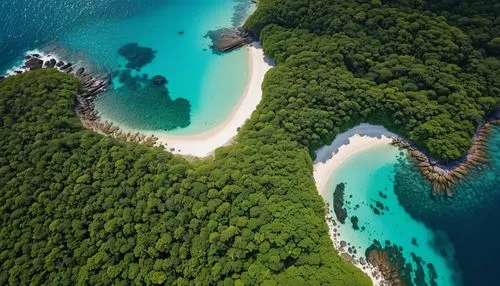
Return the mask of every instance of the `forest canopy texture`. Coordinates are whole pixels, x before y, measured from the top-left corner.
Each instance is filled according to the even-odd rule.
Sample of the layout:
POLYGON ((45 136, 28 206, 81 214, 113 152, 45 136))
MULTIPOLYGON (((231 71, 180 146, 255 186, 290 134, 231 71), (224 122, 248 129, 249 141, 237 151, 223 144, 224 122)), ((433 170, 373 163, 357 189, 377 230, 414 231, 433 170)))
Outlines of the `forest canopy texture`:
POLYGON ((312 150, 331 141, 336 134, 361 122, 382 124, 429 151, 433 157, 446 161, 458 159, 470 148, 472 135, 490 112, 500 107, 500 2, 479 0, 463 1, 389 1, 273 0, 261 0, 256 12, 245 25, 261 38, 266 54, 276 60, 279 66, 270 72, 265 83, 265 100, 259 109, 262 114, 275 113, 274 122, 288 132, 294 139, 312 150))
POLYGON ((475 127, 483 121, 488 112, 498 107, 500 82, 499 76, 498 4, 491 1, 461 1, 456 3, 441 1, 394 1, 260 0, 258 9, 246 24, 263 40, 265 52, 279 64, 266 75, 263 100, 231 146, 218 149, 213 159, 188 162, 163 150, 115 140, 84 129, 75 114, 74 101, 79 85, 75 77, 52 70, 37 70, 0 81, 0 284, 103 285, 155 284, 188 285, 370 285, 370 279, 336 253, 332 245, 325 220, 325 206, 314 185, 310 152, 347 128, 362 121, 381 123, 406 136, 442 160, 453 160, 462 155, 470 145, 475 127))
POLYGON ((370 285, 369 279, 335 252, 328 235, 323 202, 317 193, 311 175, 311 160, 306 148, 290 140, 286 132, 271 125, 243 132, 234 146, 218 150, 215 159, 190 163, 161 149, 118 141, 84 129, 74 111, 74 97, 78 88, 77 79, 54 70, 43 69, 15 76, 0 82, 0 285, 106 285, 155 284, 178 285, 294 285, 370 285))

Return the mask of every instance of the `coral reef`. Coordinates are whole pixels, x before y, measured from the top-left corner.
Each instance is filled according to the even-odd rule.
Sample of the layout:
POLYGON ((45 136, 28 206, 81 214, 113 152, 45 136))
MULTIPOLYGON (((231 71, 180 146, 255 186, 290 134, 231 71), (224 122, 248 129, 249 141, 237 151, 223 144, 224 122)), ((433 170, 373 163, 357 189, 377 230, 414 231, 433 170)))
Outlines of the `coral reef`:
MULTIPOLYGON (((386 241, 385 246, 382 246, 379 241, 375 240, 373 244, 365 250, 366 261, 377 269, 384 279, 384 283, 387 285, 404 286, 408 285, 413 285, 411 277, 413 270, 411 265, 403 256, 401 248, 394 244, 391 245, 391 241, 386 241)), ((423 271, 415 271, 415 280, 418 281, 425 279, 422 275, 424 275, 423 271)), ((418 267, 424 262, 421 258, 413 255, 418 267)))
POLYGON ((129 61, 126 65, 126 67, 131 69, 135 69, 137 70, 150 63, 151 63, 155 56, 156 51, 150 48, 146 47, 142 47, 135 43, 130 43, 125 45, 118 50, 119 54, 129 61))
POLYGON ((367 261, 378 269, 384 278, 392 285, 403 285, 399 277, 399 271, 398 266, 393 264, 390 260, 388 253, 378 248, 372 248, 367 253, 367 261))

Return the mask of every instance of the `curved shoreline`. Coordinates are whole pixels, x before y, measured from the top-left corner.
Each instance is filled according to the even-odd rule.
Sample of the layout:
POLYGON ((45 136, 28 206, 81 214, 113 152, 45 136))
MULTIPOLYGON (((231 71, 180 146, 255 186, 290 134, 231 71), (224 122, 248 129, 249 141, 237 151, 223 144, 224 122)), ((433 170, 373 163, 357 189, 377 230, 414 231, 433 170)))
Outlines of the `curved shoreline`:
MULTIPOLYGON (((361 124, 349 130, 336 136, 332 143, 319 149, 315 152, 316 156, 313 167, 313 175, 317 189, 321 196, 324 197, 328 191, 328 183, 334 170, 340 166, 350 158, 359 152, 383 145, 390 145, 397 136, 396 134, 389 132, 385 127, 367 124, 361 124)), ((365 273, 372 281, 374 285, 384 285, 384 279, 376 267, 371 265, 365 260, 354 260, 345 254, 345 250, 335 232, 336 224, 335 220, 330 215, 329 210, 326 214, 326 218, 332 243, 340 255, 345 257, 355 266, 365 273)))
MULTIPOLYGON (((377 147, 390 145, 404 150, 415 166, 435 187, 437 181, 440 184, 443 176, 454 176, 453 182, 448 180, 444 183, 447 189, 451 189, 452 183, 458 183, 467 173, 462 173, 462 169, 477 168, 488 160, 485 152, 487 137, 494 125, 500 125, 500 120, 490 120, 479 128, 473 140, 473 145, 463 161, 457 166, 442 166, 435 162, 430 166, 431 159, 398 135, 389 131, 382 126, 363 124, 354 127, 346 132, 339 134, 331 144, 315 151, 316 156, 313 167, 313 175, 317 189, 320 195, 325 198, 329 190, 329 182, 335 170, 356 154, 377 147), (438 173, 442 174, 433 179, 432 174, 438 173), (424 172, 430 168, 436 170, 424 172)), ((334 207, 326 201, 325 218, 329 228, 330 237, 333 245, 341 256, 348 260, 371 278, 374 285, 385 285, 384 274, 375 266, 370 264, 366 258, 354 259, 345 249, 345 243, 350 241, 349 237, 343 236, 337 231, 338 225, 332 214, 330 207, 334 207)))
MULTIPOLYGON (((192 135, 172 135, 165 131, 157 131, 133 129, 116 124, 123 133, 137 133, 157 138, 156 145, 162 146, 171 153, 188 156, 202 157, 206 157, 212 154, 218 148, 227 145, 237 134, 239 129, 249 118, 260 102, 262 97, 262 90, 261 88, 266 72, 274 66, 273 61, 265 56, 262 48, 260 42, 254 42, 247 46, 249 57, 249 77, 245 90, 238 103, 233 109, 228 117, 221 123, 215 127, 200 133, 192 135)), ((110 120, 102 116, 100 122, 110 120)))
POLYGON ((313 167, 314 171, 314 178, 319 192, 322 196, 326 191, 326 187, 331 175, 332 171, 358 152, 377 146, 391 144, 398 136, 381 126, 366 124, 361 124, 343 133, 337 135, 332 143, 315 151, 316 156, 313 167))
POLYGON ((469 173, 470 169, 475 168, 480 169, 482 165, 489 161, 486 150, 487 139, 494 125, 500 125, 500 121, 495 117, 480 126, 472 139, 472 145, 464 156, 460 159, 446 164, 442 164, 437 160, 434 159, 407 140, 403 138, 395 138, 391 144, 400 148, 406 149, 414 164, 421 173, 432 185, 432 195, 444 194, 448 197, 454 197, 453 186, 461 181, 469 173))

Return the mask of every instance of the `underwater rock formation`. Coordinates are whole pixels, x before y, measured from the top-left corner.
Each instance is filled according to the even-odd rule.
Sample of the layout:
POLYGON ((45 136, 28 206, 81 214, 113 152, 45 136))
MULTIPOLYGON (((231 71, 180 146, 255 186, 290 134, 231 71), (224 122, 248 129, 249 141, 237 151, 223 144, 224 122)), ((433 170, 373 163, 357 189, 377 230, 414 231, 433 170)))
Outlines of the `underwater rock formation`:
POLYGON ((154 58, 156 53, 153 49, 146 47, 142 47, 135 43, 130 43, 121 47, 118 51, 121 56, 125 58, 128 62, 126 65, 127 68, 134 69, 140 69, 144 66, 152 62, 154 58))
POLYGON ((494 125, 500 125, 500 120, 494 119, 480 127, 473 139, 473 143, 467 154, 461 160, 447 164, 439 164, 423 152, 404 139, 400 138, 395 138, 391 144, 398 147, 407 149, 410 156, 422 174, 426 178, 432 183, 433 187, 432 194, 435 196, 441 194, 445 194, 449 197, 453 197, 453 186, 464 178, 469 172, 470 168, 481 168, 481 165, 488 162, 488 158, 485 151, 487 142, 487 138, 491 130, 494 125))
MULTIPOLYGON (((85 73, 85 67, 78 67, 75 73, 73 64, 55 58, 48 55, 30 54, 25 56, 25 59, 21 67, 15 69, 15 74, 22 73, 30 70, 42 68, 54 68, 62 72, 69 73, 79 79, 81 86, 75 99, 75 104, 76 112, 82 123, 85 128, 127 141, 141 143, 150 146, 155 146, 158 138, 154 136, 147 136, 139 134, 124 133, 120 128, 107 121, 103 122, 100 120, 99 115, 95 108, 94 102, 98 97, 104 93, 111 82, 109 76, 102 76, 85 73), (48 58, 45 61, 40 58, 48 58)), ((1 75, 0 80, 6 78, 1 75)))
MULTIPOLYGON (((415 280, 412 282, 412 275, 413 269, 410 263, 404 257, 402 253, 402 249, 389 241, 385 241, 385 246, 382 246, 380 242, 374 239, 374 243, 366 249, 365 254, 367 262, 378 270, 382 276, 385 284, 398 286, 421 285, 416 281, 425 281, 425 275, 423 271, 415 271, 415 280)), ((413 254, 412 256, 419 269, 426 263, 421 258, 413 254)), ((435 277, 430 277, 431 285, 435 285, 435 277)))
POLYGON ((333 196, 333 205, 334 203, 333 209, 338 221, 343 224, 344 224, 347 217, 347 211, 345 207, 344 206, 344 201, 345 183, 341 183, 336 186, 333 196))
POLYGON ((154 76, 153 76, 151 80, 154 84, 162 86, 168 83, 168 80, 164 77, 160 75, 156 75, 154 76))
POLYGON ((378 269, 386 281, 388 281, 392 285, 404 285, 399 278, 399 271, 398 267, 391 262, 388 253, 378 248, 375 247, 367 251, 367 261, 372 265, 378 269))
POLYGON ((153 60, 156 52, 149 48, 141 47, 134 43, 128 44, 119 49, 118 53, 128 60, 128 64, 110 72, 110 77, 120 83, 115 88, 112 94, 109 94, 100 101, 100 106, 105 106, 110 108, 113 115, 113 121, 121 122, 133 130, 157 130, 166 131, 180 128, 184 128, 190 125, 191 105, 187 99, 183 98, 171 98, 167 87, 168 81, 165 76, 158 74, 151 77, 147 74, 138 72, 139 68, 153 60))

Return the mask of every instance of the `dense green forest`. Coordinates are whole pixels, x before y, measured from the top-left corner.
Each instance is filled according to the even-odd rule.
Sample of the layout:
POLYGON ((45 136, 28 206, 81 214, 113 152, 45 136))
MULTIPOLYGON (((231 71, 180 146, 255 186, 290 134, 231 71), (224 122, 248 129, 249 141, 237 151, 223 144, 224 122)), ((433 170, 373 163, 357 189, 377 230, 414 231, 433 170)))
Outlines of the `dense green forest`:
POLYGON ((471 146, 471 138, 477 127, 489 112, 499 108, 500 100, 500 61, 498 57, 500 50, 500 3, 493 1, 370 1, 292 0, 288 1, 261 0, 257 11, 246 24, 256 35, 260 35, 266 54, 276 60, 279 66, 270 72, 264 86, 266 98, 258 111, 261 115, 274 114, 268 118, 289 133, 293 139, 312 150, 331 141, 336 134, 360 122, 380 123, 411 140, 437 158, 446 161, 457 159, 471 146))
POLYGON ((471 134, 489 111, 498 108, 500 83, 498 19, 499 6, 491 1, 462 1, 457 5, 451 1, 397 1, 261 0, 258 9, 246 24, 263 40, 265 52, 279 64, 266 75, 263 100, 231 146, 218 149, 213 159, 188 162, 161 149, 122 142, 85 130, 75 114, 73 101, 79 85, 74 77, 52 70, 38 70, 0 81, 0 284, 103 285, 153 284, 184 285, 370 285, 370 280, 336 253, 329 238, 323 202, 314 185, 310 152, 330 140, 339 132, 361 121, 382 123, 428 149, 434 156, 447 160, 458 158, 470 145, 471 134))
POLYGON ((245 133, 233 147, 218 150, 215 159, 190 163, 161 149, 117 141, 84 129, 74 111, 74 96, 78 87, 77 79, 53 70, 37 70, 0 81, 0 155, 0 285, 70 285, 76 282, 80 285, 164 284, 169 285, 318 285, 322 284, 345 285, 370 285, 368 278, 336 253, 329 238, 323 202, 315 189, 311 174, 311 160, 306 148, 290 140, 286 132, 271 125, 245 133))

